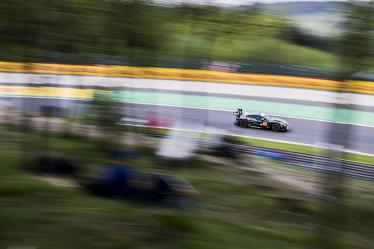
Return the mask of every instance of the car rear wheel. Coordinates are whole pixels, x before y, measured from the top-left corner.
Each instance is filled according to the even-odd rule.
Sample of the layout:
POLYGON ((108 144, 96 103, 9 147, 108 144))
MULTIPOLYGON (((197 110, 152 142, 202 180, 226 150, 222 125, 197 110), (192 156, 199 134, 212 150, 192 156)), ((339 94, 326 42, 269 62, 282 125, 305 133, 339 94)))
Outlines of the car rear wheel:
POLYGON ((274 123, 276 124, 272 124, 271 129, 276 132, 280 131, 281 127, 280 124, 274 123))
POLYGON ((240 127, 245 128, 248 126, 248 121, 244 119, 243 119, 239 121, 239 125, 240 127))

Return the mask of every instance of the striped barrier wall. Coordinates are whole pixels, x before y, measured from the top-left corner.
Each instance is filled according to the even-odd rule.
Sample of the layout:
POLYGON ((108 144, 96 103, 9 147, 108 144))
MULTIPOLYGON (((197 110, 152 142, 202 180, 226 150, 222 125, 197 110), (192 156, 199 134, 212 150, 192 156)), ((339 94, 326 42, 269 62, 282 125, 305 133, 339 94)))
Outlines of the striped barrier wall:
MULTIPOLYGON (((184 80, 189 81, 202 81, 215 82, 272 86, 305 88, 309 89, 330 90, 336 90, 339 84, 337 80, 304 77, 261 74, 254 74, 226 72, 222 72, 206 70, 196 70, 168 68, 142 67, 117 66, 105 65, 76 65, 58 64, 36 63, 30 63, 0 62, 0 72, 36 73, 45 74, 61 74, 72 75, 95 76, 118 77, 143 78, 168 79, 184 80)), ((374 82, 366 81, 348 81, 345 90, 347 92, 374 94, 374 82)))

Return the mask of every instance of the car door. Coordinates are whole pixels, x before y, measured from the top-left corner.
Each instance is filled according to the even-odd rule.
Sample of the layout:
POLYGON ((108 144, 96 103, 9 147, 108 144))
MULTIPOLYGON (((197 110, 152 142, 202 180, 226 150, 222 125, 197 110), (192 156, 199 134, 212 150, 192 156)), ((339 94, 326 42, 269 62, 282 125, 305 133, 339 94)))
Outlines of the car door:
POLYGON ((256 121, 255 124, 255 126, 260 127, 267 127, 268 123, 266 119, 259 115, 255 115, 255 117, 254 117, 256 121))
POLYGON ((247 119, 249 122, 250 126, 257 126, 257 124, 256 115, 247 115, 247 119))

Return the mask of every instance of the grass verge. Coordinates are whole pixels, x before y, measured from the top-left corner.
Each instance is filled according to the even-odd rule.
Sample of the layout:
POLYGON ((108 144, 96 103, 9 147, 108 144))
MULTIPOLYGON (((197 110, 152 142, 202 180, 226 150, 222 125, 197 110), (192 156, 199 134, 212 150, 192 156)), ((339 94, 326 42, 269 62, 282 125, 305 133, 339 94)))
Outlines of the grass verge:
MULTIPOLYGON (((275 149, 283 150, 293 152, 303 153, 312 155, 321 156, 326 156, 326 150, 317 147, 305 145, 294 144, 285 142, 269 141, 261 139, 254 138, 238 137, 237 140, 245 144, 250 145, 268 148, 275 149)), ((374 156, 358 154, 348 152, 346 156, 347 160, 362 163, 370 164, 374 164, 374 156)))

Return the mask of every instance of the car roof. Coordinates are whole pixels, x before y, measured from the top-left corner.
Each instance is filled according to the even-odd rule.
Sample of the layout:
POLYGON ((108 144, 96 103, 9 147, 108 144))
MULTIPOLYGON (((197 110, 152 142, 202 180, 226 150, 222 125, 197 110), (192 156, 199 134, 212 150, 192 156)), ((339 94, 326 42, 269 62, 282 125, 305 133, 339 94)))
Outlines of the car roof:
POLYGON ((268 116, 266 117, 271 117, 271 115, 265 113, 259 112, 246 112, 244 113, 246 116, 251 115, 257 115, 263 117, 268 116))
POLYGON ((265 115, 265 113, 257 112, 245 112, 246 115, 265 115))

